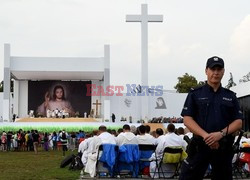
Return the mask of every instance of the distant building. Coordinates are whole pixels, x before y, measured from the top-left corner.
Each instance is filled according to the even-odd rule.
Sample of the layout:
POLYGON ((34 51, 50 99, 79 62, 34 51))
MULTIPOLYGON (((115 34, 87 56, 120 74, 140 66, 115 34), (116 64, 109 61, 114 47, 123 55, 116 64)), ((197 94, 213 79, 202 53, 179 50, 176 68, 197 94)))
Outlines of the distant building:
POLYGON ((231 88, 230 90, 234 91, 235 92, 240 104, 240 107, 243 113, 243 117, 244 119, 243 124, 243 128, 245 131, 249 131, 250 127, 250 81, 248 82, 242 83, 238 85, 231 88))

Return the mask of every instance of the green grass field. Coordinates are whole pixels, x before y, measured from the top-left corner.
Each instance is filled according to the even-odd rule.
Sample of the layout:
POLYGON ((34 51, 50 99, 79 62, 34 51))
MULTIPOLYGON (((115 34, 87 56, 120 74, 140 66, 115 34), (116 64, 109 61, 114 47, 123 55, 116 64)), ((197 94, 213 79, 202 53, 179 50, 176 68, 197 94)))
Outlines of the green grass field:
MULTIPOLYGON (((3 180, 74 180, 79 179, 80 174, 80 170, 74 171, 68 170, 68 166, 64 168, 60 168, 60 163, 64 158, 62 155, 62 151, 51 151, 47 152, 40 150, 37 155, 33 152, 4 152, 0 151, 0 179, 3 180)), ((72 153, 71 151, 67 151, 66 156, 72 153)), ((72 152, 75 154, 77 152, 72 152)))

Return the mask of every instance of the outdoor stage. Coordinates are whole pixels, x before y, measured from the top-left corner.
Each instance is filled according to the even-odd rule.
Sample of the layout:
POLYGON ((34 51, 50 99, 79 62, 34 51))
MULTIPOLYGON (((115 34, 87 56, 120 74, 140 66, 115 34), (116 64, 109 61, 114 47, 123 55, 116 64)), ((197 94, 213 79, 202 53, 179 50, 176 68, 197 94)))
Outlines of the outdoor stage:
MULTIPOLYGON (((20 129, 26 130, 37 129, 38 131, 47 132, 51 132, 55 131, 64 130, 63 129, 69 132, 77 131, 82 130, 86 132, 89 132, 95 129, 98 129, 99 126, 104 125, 109 129, 113 129, 118 130, 118 129, 123 127, 124 124, 129 124, 130 126, 134 125, 136 127, 140 126, 143 123, 136 123, 120 122, 111 123, 113 122, 102 122, 102 119, 88 118, 64 118, 66 119, 58 118, 20 118, 13 122, 6 122, 0 123, 0 131, 17 131, 20 129)), ((166 126, 167 128, 168 123, 144 123, 151 127, 151 131, 153 131, 158 128, 162 128, 165 132, 166 126)), ((175 123, 176 128, 181 127, 185 127, 183 123, 175 123)))

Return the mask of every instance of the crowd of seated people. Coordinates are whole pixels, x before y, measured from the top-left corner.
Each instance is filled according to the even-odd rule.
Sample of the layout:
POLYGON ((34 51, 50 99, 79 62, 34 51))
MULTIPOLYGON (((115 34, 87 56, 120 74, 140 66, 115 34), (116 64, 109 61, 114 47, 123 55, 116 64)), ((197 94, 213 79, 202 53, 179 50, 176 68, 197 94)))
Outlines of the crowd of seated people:
MULTIPOLYGON (((99 145, 108 143, 111 144, 116 145, 120 148, 125 145, 131 145, 150 144, 156 146, 155 154, 152 154, 150 159, 153 160, 158 159, 158 166, 159 168, 159 162, 163 157, 163 152, 166 147, 182 147, 183 150, 186 151, 188 147, 188 143, 193 135, 187 128, 180 127, 176 129, 173 123, 169 123, 166 130, 164 129, 158 128, 154 131, 150 131, 150 126, 146 125, 141 125, 137 128, 133 126, 125 125, 124 124, 123 129, 119 129, 117 132, 109 130, 104 126, 100 126, 98 132, 96 129, 91 135, 87 135, 86 140, 82 141, 79 147, 78 151, 83 154, 82 157, 82 161, 84 166, 85 172, 90 174, 91 177, 95 177, 96 169, 95 163, 97 162, 97 154, 99 145)), ((177 173, 173 170, 176 168, 172 165, 167 164, 159 169, 158 170, 157 166, 156 161, 152 161, 148 167, 144 167, 144 169, 139 169, 139 174, 142 174, 151 178, 158 178, 158 176, 171 178, 177 173), (168 172, 164 174, 160 171, 168 172)), ((243 145, 250 142, 247 138, 243 137, 240 144, 243 145)), ((248 168, 245 165, 244 168, 248 168)), ((248 163, 244 162, 246 165, 248 163)))
POLYGON ((151 118, 153 119, 148 122, 151 123, 183 123, 183 118, 181 117, 176 118, 178 117, 166 117, 160 116, 162 117, 157 117, 151 118))
MULTIPOLYGON (((100 126, 99 129, 92 132, 86 133, 82 131, 76 132, 67 132, 63 129, 58 132, 47 133, 49 132, 39 132, 36 130, 23 131, 21 128, 18 132, 4 131, 0 133, 0 151, 31 151, 39 154, 38 149, 45 151, 54 150, 65 151, 68 149, 73 150, 78 148, 78 152, 82 155, 81 159, 86 173, 89 173, 92 178, 96 175, 95 165, 97 158, 98 147, 102 144, 110 144, 118 146, 119 148, 125 145, 151 144, 156 146, 156 158, 153 153, 151 157, 152 160, 156 159, 160 160, 162 157, 164 148, 170 146, 181 146, 185 151, 187 148, 188 142, 184 137, 188 137, 189 141, 192 137, 192 133, 188 129, 180 127, 175 129, 174 123, 169 123, 166 129, 157 128, 155 131, 151 131, 149 125, 141 125, 137 127, 131 125, 125 124, 122 129, 114 130, 107 129, 105 126, 100 126), (65 146, 63 143, 64 135, 66 139, 65 146)), ((156 179, 159 175, 156 162, 152 161, 149 166, 139 170, 139 173, 150 177, 154 176, 156 179)), ((240 147, 250 147, 250 134, 246 134, 241 138, 240 147)), ((244 153, 240 152, 241 156, 234 156, 244 160, 243 168, 250 172, 249 167, 250 163, 246 160, 242 158, 244 153)), ((170 172, 173 167, 166 166, 162 169, 170 172)), ((170 177, 174 174, 169 173, 166 175, 170 177)), ((233 162, 237 160, 234 159, 233 162)))
MULTIPOLYGON (((120 151, 124 145, 129 145, 133 146, 134 145, 147 144, 156 146, 156 158, 153 153, 151 159, 157 158, 160 160, 162 156, 164 148, 168 146, 178 146, 182 147, 185 152, 185 148, 186 150, 187 143, 182 137, 175 133, 175 128, 174 124, 170 123, 165 133, 164 129, 159 128, 154 131, 150 132, 150 126, 146 125, 141 125, 134 130, 135 126, 130 126, 127 124, 124 125, 122 131, 120 130, 116 133, 109 132, 105 126, 100 126, 98 131, 94 131, 91 135, 86 136, 86 139, 80 143, 79 147, 78 152, 82 154, 82 160, 84 167, 85 173, 89 173, 90 177, 95 177, 96 173, 96 165, 98 153, 98 147, 102 144, 110 144, 117 145, 120 151)), ((154 161, 152 161, 149 166, 142 169, 139 168, 140 173, 150 177, 153 173, 157 178, 157 168, 154 161)))

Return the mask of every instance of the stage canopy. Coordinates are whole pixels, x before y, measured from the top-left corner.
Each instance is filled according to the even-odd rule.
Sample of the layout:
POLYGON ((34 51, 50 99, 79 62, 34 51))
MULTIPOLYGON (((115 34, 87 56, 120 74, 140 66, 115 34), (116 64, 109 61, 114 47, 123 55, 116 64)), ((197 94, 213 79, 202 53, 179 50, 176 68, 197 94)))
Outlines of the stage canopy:
MULTIPOLYGON (((3 121, 11 121, 12 115, 16 114, 20 117, 28 115, 28 81, 47 81, 51 80, 56 81, 89 81, 98 83, 104 87, 110 86, 110 48, 108 44, 104 46, 104 57, 28 57, 19 57, 11 55, 10 44, 4 44, 4 81, 3 104, 3 121), (10 92, 10 81, 12 79, 14 80, 14 84, 13 101, 10 92)), ((108 100, 108 96, 102 99, 103 103, 102 116, 110 117, 110 109, 108 106, 106 112, 104 104, 110 104, 108 103, 104 103, 104 100, 108 100)), ((96 98, 91 100, 95 102, 96 98)))

